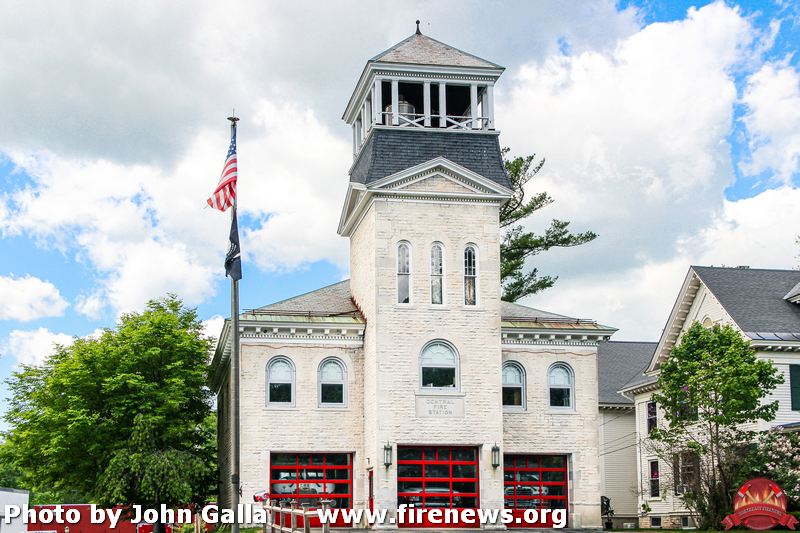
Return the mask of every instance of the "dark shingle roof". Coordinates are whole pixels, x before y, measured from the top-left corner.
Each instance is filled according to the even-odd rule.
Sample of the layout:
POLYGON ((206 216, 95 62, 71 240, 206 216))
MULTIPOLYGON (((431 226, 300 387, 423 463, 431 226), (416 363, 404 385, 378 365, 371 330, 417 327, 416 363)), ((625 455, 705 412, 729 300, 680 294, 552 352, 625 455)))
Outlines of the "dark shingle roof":
POLYGON ((336 284, 253 310, 254 314, 324 316, 342 316, 346 315, 361 316, 350 294, 350 284, 349 279, 336 284))
POLYGON ((363 147, 350 176, 350 181, 369 185, 370 183, 406 169, 429 161, 438 157, 443 157, 507 188, 513 189, 504 167, 498 136, 493 134, 462 133, 400 128, 382 129, 376 128, 363 147))
POLYGON ((633 400, 625 397, 617 392, 623 388, 640 381, 644 384, 649 379, 655 379, 644 376, 643 372, 648 365, 658 344, 657 342, 626 342, 610 341, 598 343, 599 395, 599 403, 604 404, 633 404, 633 400))
POLYGON ((800 281, 800 271, 709 267, 695 267, 693 269, 741 329, 748 333, 800 333, 800 306, 783 299, 800 281))
POLYGON ((501 315, 504 320, 532 318, 570 318, 563 315, 556 314, 532 308, 509 302, 501 301, 501 315))
POLYGON ((498 65, 457 49, 419 33, 417 33, 374 57, 369 61, 432 65, 489 68, 503 68, 498 65))

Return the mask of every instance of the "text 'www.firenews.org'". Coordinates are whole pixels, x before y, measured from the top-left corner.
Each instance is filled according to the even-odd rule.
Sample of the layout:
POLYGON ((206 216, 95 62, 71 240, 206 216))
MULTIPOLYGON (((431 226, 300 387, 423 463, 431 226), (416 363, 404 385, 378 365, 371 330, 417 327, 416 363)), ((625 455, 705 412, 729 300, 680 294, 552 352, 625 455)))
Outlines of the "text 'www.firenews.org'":
POLYGON ((387 509, 374 510, 358 509, 317 509, 319 520, 324 523, 334 523, 340 521, 357 524, 365 518, 369 525, 401 524, 422 526, 423 523, 435 525, 439 524, 454 525, 458 524, 471 525, 478 523, 482 525, 502 523, 506 525, 510 524, 543 525, 549 521, 556 528, 564 528, 566 524, 566 509, 543 509, 539 510, 531 509, 525 510, 522 517, 514 517, 511 509, 442 509, 408 508, 403 504, 397 509, 396 517, 387 517, 387 509))

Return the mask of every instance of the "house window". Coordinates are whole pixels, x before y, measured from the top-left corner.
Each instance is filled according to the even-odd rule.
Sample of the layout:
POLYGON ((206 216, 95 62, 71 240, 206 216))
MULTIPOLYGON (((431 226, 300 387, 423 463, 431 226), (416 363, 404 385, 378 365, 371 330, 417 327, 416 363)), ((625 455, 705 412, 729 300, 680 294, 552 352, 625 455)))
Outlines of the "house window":
POLYGON ((427 389, 458 389, 459 384, 458 357, 454 348, 444 341, 432 341, 423 348, 420 357, 420 373, 421 387, 427 389))
POLYGON ((271 406, 294 406, 295 388, 295 372, 294 367, 290 360, 284 357, 279 357, 274 359, 268 364, 267 371, 267 404, 271 406))
POLYGON ((464 279, 465 301, 465 305, 473 306, 477 304, 477 252, 474 246, 468 245, 464 251, 464 279))
POLYGON ((647 430, 648 434, 657 428, 657 407, 655 402, 647 402, 647 430))
POLYGON ((430 269, 431 279, 431 304, 438 305, 443 304, 443 285, 444 259, 443 246, 440 244, 434 244, 431 248, 431 265, 430 269))
POLYGON ((794 412, 800 410, 800 365, 790 365, 790 376, 791 404, 791 408, 794 412))
POLYGON ((549 368, 548 375, 548 387, 549 405, 550 409, 563 410, 574 410, 574 382, 572 369, 567 365, 563 363, 556 363, 549 368))
POLYGON ((502 381, 503 385, 502 392, 503 407, 524 409, 525 394, 524 373, 522 367, 515 363, 510 362, 503 365, 502 372, 502 381))
POLYGON ((402 241, 397 248, 397 303, 406 304, 410 304, 410 279, 411 275, 410 268, 410 245, 402 241))
POLYGON ((319 367, 319 405, 326 407, 343 407, 346 403, 346 370, 344 365, 339 359, 325 359, 319 367))
POLYGON ((700 463, 698 453, 691 451, 684 451, 674 455, 674 461, 673 470, 675 495, 683 495, 690 491, 695 491, 699 489, 699 480, 698 475, 700 463))
POLYGON ((660 517, 651 517, 650 520, 650 526, 653 528, 658 528, 662 527, 662 518, 660 517))
POLYGON ((657 460, 649 462, 650 470, 650 497, 656 498, 660 496, 659 475, 659 464, 657 460))

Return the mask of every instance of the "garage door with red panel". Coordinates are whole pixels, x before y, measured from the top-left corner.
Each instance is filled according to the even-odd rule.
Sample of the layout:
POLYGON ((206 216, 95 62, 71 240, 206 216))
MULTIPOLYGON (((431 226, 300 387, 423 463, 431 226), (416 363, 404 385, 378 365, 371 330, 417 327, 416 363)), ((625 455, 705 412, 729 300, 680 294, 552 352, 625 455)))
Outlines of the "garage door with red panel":
MULTIPOLYGON (((478 457, 476 448, 454 447, 398 447, 398 505, 405 504, 413 508, 438 509, 477 509, 479 492, 478 481, 478 457)), ((432 523, 427 520, 427 513, 422 513, 423 519, 422 523, 406 521, 401 527, 470 527, 466 524, 457 524, 432 523)))
MULTIPOLYGON (((271 472, 270 497, 274 503, 296 501, 300 504, 309 503, 312 510, 320 507, 320 500, 324 499, 331 500, 331 507, 346 509, 351 508, 353 495, 352 486, 352 454, 332 453, 271 453, 271 472)), ((315 518, 311 521, 311 527, 320 527, 319 519, 315 518)), ((340 519, 332 526, 345 526, 350 525, 340 519)))
POLYGON ((545 509, 567 509, 567 467, 566 456, 540 455, 504 455, 504 487, 505 509, 511 509, 514 517, 515 527, 553 527, 553 521, 550 513, 545 514, 547 520, 543 523, 529 524, 517 522, 517 518, 523 518, 525 510, 534 509, 538 511, 545 509))

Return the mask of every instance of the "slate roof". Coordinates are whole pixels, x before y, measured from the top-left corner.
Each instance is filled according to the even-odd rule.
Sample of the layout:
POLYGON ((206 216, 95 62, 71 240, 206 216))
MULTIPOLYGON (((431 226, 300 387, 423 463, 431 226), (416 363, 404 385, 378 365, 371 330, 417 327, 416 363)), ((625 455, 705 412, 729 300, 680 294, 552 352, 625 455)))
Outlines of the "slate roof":
POLYGON ((410 129, 396 127, 389 129, 375 128, 363 147, 350 175, 350 181, 368 185, 373 182, 406 169, 429 161, 438 157, 443 157, 476 173, 510 190, 513 188, 504 167, 498 136, 490 134, 446 132, 420 128, 410 129))
POLYGON ((417 33, 374 57, 369 61, 380 62, 403 63, 431 65, 488 68, 495 69, 503 67, 452 47, 422 34, 417 33))
POLYGON ((508 321, 514 319, 545 318, 570 318, 563 315, 556 314, 528 307, 513 303, 501 301, 501 315, 504 321, 508 321))
POLYGON ((693 269, 741 329, 752 338, 769 338, 770 333, 796 341, 791 334, 800 335, 800 305, 785 300, 786 295, 800 283, 800 271, 735 268, 705 267, 693 267, 693 269))
POLYGON ((620 404, 633 405, 633 400, 617 393, 629 383, 647 377, 642 374, 647 367, 658 344, 657 342, 632 342, 611 341, 598 343, 598 361, 599 379, 598 384, 600 404, 620 404))
POLYGON ((256 315, 283 315, 290 316, 294 315, 313 316, 347 316, 362 317, 350 294, 350 284, 349 279, 341 282, 298 296, 256 309, 251 312, 256 315))

